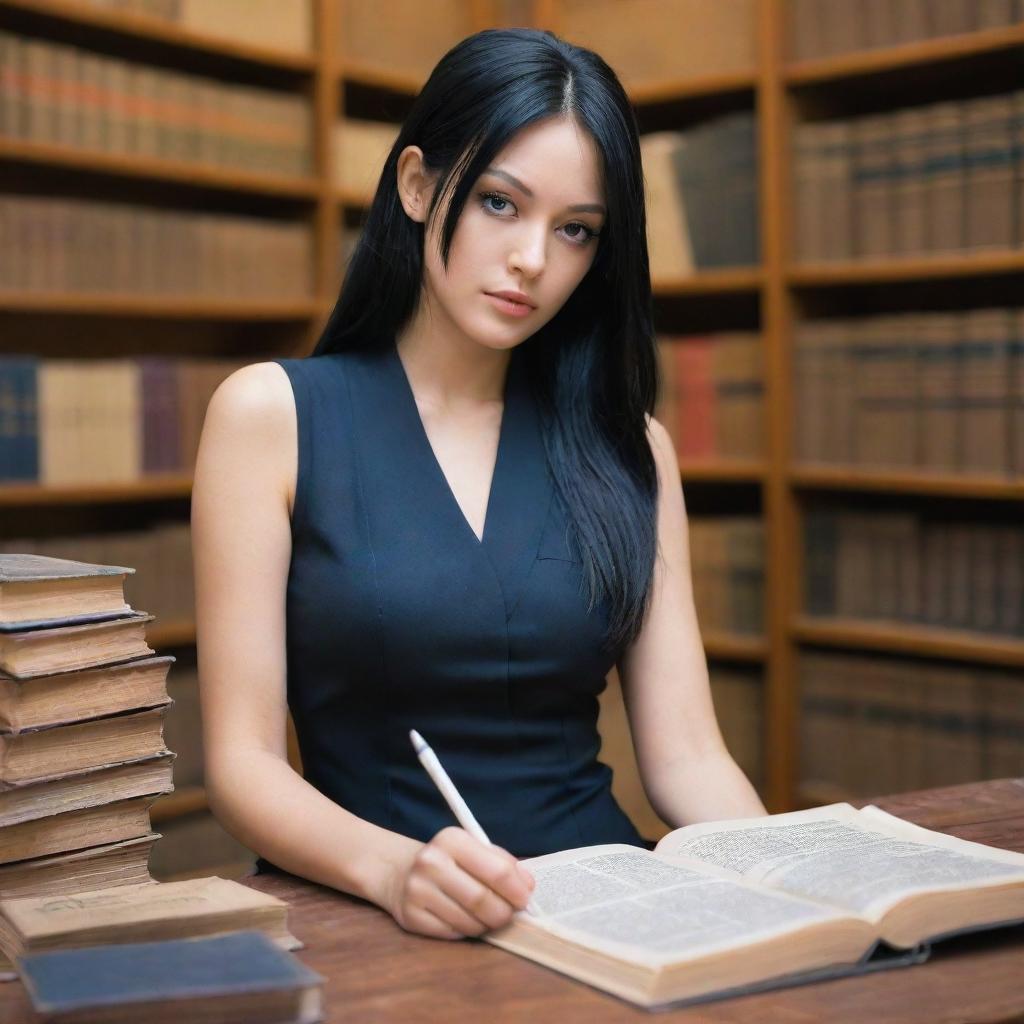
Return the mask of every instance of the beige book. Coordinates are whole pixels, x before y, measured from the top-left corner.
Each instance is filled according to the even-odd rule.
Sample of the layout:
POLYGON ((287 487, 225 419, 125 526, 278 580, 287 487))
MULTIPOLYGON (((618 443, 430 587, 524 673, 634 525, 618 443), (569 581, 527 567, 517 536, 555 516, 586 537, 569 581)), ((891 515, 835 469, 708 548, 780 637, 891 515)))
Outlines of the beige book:
POLYGON ((174 755, 167 751, 94 768, 76 769, 21 785, 6 786, 0 790, 0 828, 136 797, 161 795, 174 790, 172 779, 174 755))
POLYGON ((147 882, 151 880, 147 865, 153 846, 160 837, 157 833, 150 832, 138 837, 48 856, 18 861, 0 867, 0 893, 8 899, 56 896, 65 893, 147 882))
POLYGON ((841 804, 758 818, 702 823, 680 828, 662 838, 653 852, 618 844, 569 850, 522 861, 538 882, 531 898, 536 913, 519 911, 508 925, 481 936, 488 942, 648 1008, 702 1000, 819 977, 859 973, 881 965, 918 963, 929 955, 932 942, 958 932, 1019 922, 1024 916, 1024 855, 941 834, 909 823, 871 806, 860 810, 841 804))
POLYGON ((54 628, 25 629, 15 632, 0 632, 0 670, 21 679, 101 665, 155 654, 145 641, 146 624, 155 617, 140 611, 111 620, 58 626, 54 628))
POLYGON ((148 795, 53 815, 47 818, 7 826, 0 830, 0 864, 18 863, 26 860, 143 836, 151 832, 149 809, 157 796, 148 795))
POLYGON ((15 733, 131 711, 140 708, 154 708, 167 699, 167 675, 175 659, 169 654, 162 657, 144 657, 112 665, 20 680, 0 671, 0 732, 15 733))
POLYGON ((348 118, 335 123, 332 136, 333 180, 337 186, 364 196, 373 196, 387 157, 398 134, 398 126, 392 123, 348 118))
POLYGON ((105 766, 136 758, 166 753, 162 731, 167 708, 171 702, 168 697, 160 707, 15 734, 0 734, 0 784, 18 785, 81 769, 105 766))
POLYGON ((29 553, 11 553, 0 554, 0 625, 7 627, 13 624, 40 623, 46 619, 85 615, 110 617, 132 612, 124 599, 124 580, 136 570, 130 567, 96 564, 29 553))
POLYGON ((647 237, 651 278, 690 276, 695 271, 694 255, 688 228, 684 202, 675 168, 675 152, 686 143, 679 132, 659 132, 641 135, 641 154, 645 186, 647 237))
POLYGON ((217 876, 166 883, 152 882, 39 899, 0 900, 0 948, 9 957, 63 948, 195 937, 249 929, 261 930, 285 950, 302 949, 302 944, 287 930, 287 903, 277 898, 217 876))
POLYGON ((312 36, 312 0, 181 0, 180 21, 183 26, 193 31, 229 39, 234 42, 298 53, 310 52, 312 36))
POLYGON ((1016 186, 1013 134, 1013 100, 1010 94, 967 101, 964 106, 965 155, 966 167, 965 200, 965 244, 970 248, 1011 248, 1015 243, 1014 191, 1016 186))

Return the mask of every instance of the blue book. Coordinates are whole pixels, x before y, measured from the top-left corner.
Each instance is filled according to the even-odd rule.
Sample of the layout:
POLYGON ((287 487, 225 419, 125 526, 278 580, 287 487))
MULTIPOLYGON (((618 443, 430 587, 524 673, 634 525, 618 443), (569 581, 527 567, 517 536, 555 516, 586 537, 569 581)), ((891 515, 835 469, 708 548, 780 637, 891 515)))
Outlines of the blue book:
POLYGON ((164 1021, 216 1021, 220 1024, 308 1024, 323 1020, 322 978, 259 931, 239 931, 210 937, 89 947, 32 954, 18 959, 18 971, 37 1013, 49 1022, 73 1022, 77 1024, 114 1024, 143 1021, 154 1024, 164 1021))

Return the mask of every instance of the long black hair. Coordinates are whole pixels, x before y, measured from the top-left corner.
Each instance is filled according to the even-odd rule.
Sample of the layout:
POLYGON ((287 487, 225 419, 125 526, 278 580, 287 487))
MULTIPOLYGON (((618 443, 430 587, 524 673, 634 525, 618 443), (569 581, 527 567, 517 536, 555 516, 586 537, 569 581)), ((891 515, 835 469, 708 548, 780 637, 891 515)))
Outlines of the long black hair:
POLYGON ((589 607, 606 599, 609 617, 605 646, 617 654, 638 635, 649 604, 656 545, 657 472, 647 436, 646 415, 653 411, 657 382, 642 172, 636 116, 616 75, 600 56, 544 30, 486 29, 464 39, 445 54, 414 101, 387 158, 337 301, 313 355, 389 345, 415 310, 422 284, 425 225, 406 215, 397 191, 397 159, 407 145, 421 148, 427 169, 440 175, 427 216, 431 223, 445 193, 451 196, 441 235, 441 256, 445 267, 459 216, 472 188, 491 160, 520 130, 539 120, 558 115, 571 117, 594 141, 603 161, 607 213, 591 268, 558 313, 521 345, 531 385, 545 418, 545 444, 555 486, 568 512, 573 542, 582 563, 589 607))

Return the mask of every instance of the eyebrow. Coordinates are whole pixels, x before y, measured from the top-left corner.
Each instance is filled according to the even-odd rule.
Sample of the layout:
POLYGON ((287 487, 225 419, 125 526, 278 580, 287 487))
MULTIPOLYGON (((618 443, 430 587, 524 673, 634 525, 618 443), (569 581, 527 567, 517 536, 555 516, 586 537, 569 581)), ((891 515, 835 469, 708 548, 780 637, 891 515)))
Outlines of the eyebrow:
MULTIPOLYGON (((498 168, 488 167, 485 172, 502 178, 508 181, 530 198, 534 197, 534 192, 518 179, 509 173, 498 168)), ((603 214, 607 212, 602 204, 575 204, 566 208, 573 212, 591 212, 603 214)))

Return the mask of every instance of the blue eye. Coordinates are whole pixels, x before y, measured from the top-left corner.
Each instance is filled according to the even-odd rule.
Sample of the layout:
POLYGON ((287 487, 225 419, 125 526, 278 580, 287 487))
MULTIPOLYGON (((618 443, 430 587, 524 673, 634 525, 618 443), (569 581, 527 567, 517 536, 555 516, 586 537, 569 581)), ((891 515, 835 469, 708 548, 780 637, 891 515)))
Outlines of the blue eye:
MULTIPOLYGON (((503 216, 505 206, 515 209, 514 205, 507 197, 495 192, 480 192, 479 196, 482 208, 493 216, 503 216), (489 202, 504 204, 497 208, 488 205, 489 202)), ((565 229, 583 229, 581 234, 579 230, 575 233, 567 233, 567 237, 573 245, 584 246, 588 244, 601 233, 580 222, 570 222, 565 229)))
POLYGON ((486 205, 489 200, 502 204, 511 205, 510 201, 506 198, 497 193, 491 192, 485 192, 480 194, 481 199, 485 210, 489 212, 496 213, 501 212, 501 210, 496 210, 492 207, 486 205))

